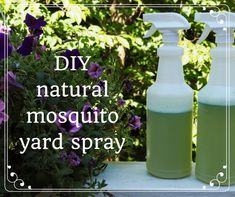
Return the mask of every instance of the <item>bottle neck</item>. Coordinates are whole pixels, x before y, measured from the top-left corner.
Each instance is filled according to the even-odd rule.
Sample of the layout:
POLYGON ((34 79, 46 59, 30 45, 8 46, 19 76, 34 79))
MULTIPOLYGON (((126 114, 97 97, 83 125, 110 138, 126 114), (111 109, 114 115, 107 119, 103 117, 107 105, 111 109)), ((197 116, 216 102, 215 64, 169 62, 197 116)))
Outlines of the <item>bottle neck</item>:
POLYGON ((215 30, 216 36, 215 41, 218 45, 227 43, 227 45, 232 45, 234 42, 234 30, 232 29, 218 29, 220 30, 215 30))
POLYGON ((167 43, 162 47, 158 49, 159 63, 157 74, 157 83, 174 84, 180 84, 185 83, 184 80, 183 68, 181 59, 183 54, 183 49, 179 47, 174 44, 167 43))
POLYGON ((163 30, 159 31, 162 33, 163 38, 163 42, 165 45, 172 44, 177 45, 177 44, 179 41, 179 37, 178 30, 175 29, 171 30, 165 29, 167 30, 163 30))
POLYGON ((211 50, 212 63, 210 72, 208 84, 217 86, 234 87, 235 87, 235 56, 232 54, 235 54, 235 48, 233 48, 230 44, 219 43, 216 48, 212 49, 211 50))

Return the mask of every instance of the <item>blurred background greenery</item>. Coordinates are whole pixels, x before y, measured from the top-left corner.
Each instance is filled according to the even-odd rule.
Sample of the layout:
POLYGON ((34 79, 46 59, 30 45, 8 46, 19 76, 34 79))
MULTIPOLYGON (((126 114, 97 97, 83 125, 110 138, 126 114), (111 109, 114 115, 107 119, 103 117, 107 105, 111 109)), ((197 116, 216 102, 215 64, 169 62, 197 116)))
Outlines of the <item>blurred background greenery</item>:
MULTIPOLYGON (((113 66, 119 66, 119 81, 130 80, 130 91, 123 92, 123 97, 141 118, 142 124, 141 129, 130 132, 134 145, 131 149, 123 151, 119 158, 120 160, 139 161, 145 160, 146 150, 145 134, 146 128, 146 90, 156 79, 158 63, 158 58, 156 54, 156 49, 162 45, 161 35, 157 32, 151 38, 143 39, 144 33, 149 29, 150 25, 143 23, 142 16, 144 13, 155 12, 177 12, 186 17, 191 24, 191 28, 187 31, 181 32, 181 40, 179 45, 184 48, 185 53, 182 60, 185 74, 185 79, 189 86, 195 90, 195 103, 197 98, 197 91, 203 87, 207 82, 211 61, 209 52, 211 47, 215 47, 213 32, 201 45, 195 44, 202 32, 204 24, 194 23, 194 16, 195 12, 203 12, 225 10, 235 11, 235 4, 234 0, 162 0, 155 1, 145 0, 131 0, 127 1, 107 0, 96 1, 86 0, 81 1, 59 0, 37 0, 33 1, 27 0, 0 0, 6 21, 13 31, 19 32, 18 37, 14 38, 14 43, 19 43, 27 33, 23 22, 25 18, 26 13, 30 13, 35 16, 44 16, 47 22, 41 42, 54 52, 69 48, 73 48, 84 49, 80 52, 84 55, 88 52, 95 58, 103 62, 105 67, 112 69, 113 66), (114 60, 119 63, 113 65, 105 60, 112 55, 114 60), (157 3, 160 5, 147 5, 147 4, 157 3), (77 4, 72 6, 68 4, 77 4)), ((193 146, 195 150, 196 123, 197 116, 196 115, 197 107, 194 108, 194 133, 193 146)), ((194 149, 193 159, 195 159, 195 151, 194 149)))

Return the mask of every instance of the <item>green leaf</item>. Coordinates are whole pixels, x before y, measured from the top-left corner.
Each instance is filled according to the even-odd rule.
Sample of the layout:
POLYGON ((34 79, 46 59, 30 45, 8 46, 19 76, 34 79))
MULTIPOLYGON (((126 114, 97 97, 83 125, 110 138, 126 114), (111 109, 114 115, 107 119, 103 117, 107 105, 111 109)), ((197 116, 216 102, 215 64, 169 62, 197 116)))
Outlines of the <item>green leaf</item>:
POLYGON ((102 30, 101 27, 100 27, 96 25, 90 25, 90 27, 88 29, 91 31, 96 32, 100 32, 102 30))
POLYGON ((72 5, 74 6, 69 6, 67 7, 67 11, 66 13, 67 17, 71 18, 73 21, 74 22, 75 22, 79 25, 81 23, 82 19, 82 13, 81 8, 77 5, 72 5))
POLYGON ((56 22, 58 19, 64 16, 64 12, 60 10, 52 14, 50 18, 52 23, 56 22))
POLYGON ((128 48, 130 48, 129 43, 125 38, 118 36, 117 39, 120 44, 126 48, 130 49, 128 48))

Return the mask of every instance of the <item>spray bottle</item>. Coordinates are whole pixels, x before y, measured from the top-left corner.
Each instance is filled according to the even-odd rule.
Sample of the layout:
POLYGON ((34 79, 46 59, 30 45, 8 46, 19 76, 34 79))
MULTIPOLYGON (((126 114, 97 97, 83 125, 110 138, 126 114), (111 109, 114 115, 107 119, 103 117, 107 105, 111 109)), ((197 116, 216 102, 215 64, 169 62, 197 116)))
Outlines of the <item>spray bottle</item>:
POLYGON ((197 152, 196 159, 196 177, 203 182, 210 183, 211 186, 218 185, 227 185, 235 183, 235 48, 231 47, 234 41, 235 18, 235 14, 227 12, 212 12, 208 13, 196 13, 195 17, 195 21, 202 22, 206 24, 204 31, 198 42, 200 42, 207 38, 207 37, 211 31, 215 32, 217 47, 212 49, 211 50, 212 63, 208 82, 206 86, 199 92, 198 117, 197 152))
POLYGON ((163 36, 163 46, 158 49, 159 63, 156 83, 148 88, 147 93, 147 154, 146 163, 148 172, 155 176, 163 178, 180 178, 190 175, 191 171, 192 122, 192 112, 193 90, 185 83, 181 58, 183 54, 183 49, 177 45, 179 40, 178 30, 187 29, 191 26, 184 17, 176 13, 150 13, 143 15, 143 21, 152 23, 150 30, 146 33, 145 37, 149 37, 158 29, 163 36))

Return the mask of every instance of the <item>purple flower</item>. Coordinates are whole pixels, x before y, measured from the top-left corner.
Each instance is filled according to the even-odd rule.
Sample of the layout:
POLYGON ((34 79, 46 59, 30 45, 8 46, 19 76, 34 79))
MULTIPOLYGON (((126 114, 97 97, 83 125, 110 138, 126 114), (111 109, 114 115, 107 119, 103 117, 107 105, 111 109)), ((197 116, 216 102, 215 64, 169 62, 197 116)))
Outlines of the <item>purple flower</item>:
POLYGON ((100 110, 97 108, 93 109, 91 105, 88 101, 83 107, 82 113, 83 112, 84 121, 88 121, 86 122, 91 123, 95 121, 96 114, 95 116, 96 113, 98 117, 98 114, 99 116, 100 110))
POLYGON ((95 79, 99 78, 102 74, 103 70, 102 72, 102 69, 99 64, 98 64, 91 62, 90 67, 89 67, 87 72, 89 76, 91 79, 95 79))
MULTIPOLYGON (((16 51, 23 56, 26 56, 30 54, 33 50, 33 48, 36 48, 38 44, 40 35, 43 33, 42 27, 46 25, 46 23, 43 16, 38 19, 29 14, 26 15, 25 23, 29 28, 30 33, 31 34, 24 38, 24 39, 21 45, 16 51)), ((40 54, 36 53, 35 54, 35 58, 36 60, 40 59, 40 54)))
POLYGON ((34 37, 32 36, 27 36, 22 43, 22 44, 16 51, 23 56, 26 56, 30 54, 33 50, 34 41, 34 37))
POLYGON ((74 167, 79 166, 81 161, 79 156, 73 151, 72 151, 67 155, 67 159, 70 166, 74 167))
POLYGON ((132 115, 129 119, 129 123, 128 123, 130 128, 135 130, 140 128, 141 124, 140 117, 136 116, 137 115, 132 115))
POLYGON ((5 112, 4 114, 5 105, 3 101, 1 99, 0 102, 0 125, 4 122, 6 122, 9 118, 9 117, 5 112))
POLYGON ((13 49, 13 48, 10 42, 9 41, 9 37, 8 39, 10 28, 7 28, 1 25, 0 26, 0 60, 4 59, 5 58, 11 54, 13 49))
MULTIPOLYGON (((80 51, 79 53, 78 49, 74 49, 72 50, 66 50, 65 52, 61 53, 61 55, 66 57, 68 59, 69 63, 69 68, 73 68, 72 59, 71 55, 72 56, 80 56, 80 51)), ((75 58, 74 62, 75 62, 74 68, 77 69, 83 66, 82 65, 82 64, 78 58, 75 58)), ((65 60, 64 63, 66 64, 65 60)))
POLYGON ((126 101, 122 99, 119 99, 118 101, 118 105, 121 107, 123 107, 125 105, 126 101))
POLYGON ((47 24, 44 20, 44 16, 41 16, 41 17, 37 19, 31 15, 27 13, 26 18, 24 21, 27 26, 28 26, 30 31, 33 31, 33 34, 38 36, 42 34, 43 32, 42 27, 46 25, 47 24))
POLYGON ((70 111, 67 111, 65 116, 64 116, 66 119, 65 123, 64 120, 58 115, 55 123, 59 130, 61 130, 63 132, 75 133, 79 131, 80 131, 81 127, 82 129, 82 124, 80 123, 77 124, 77 121, 79 120, 76 120, 77 118, 76 114, 73 113, 71 116, 70 113, 72 112, 72 110, 68 110, 70 111), (69 121, 69 116, 70 114, 70 120, 69 121))
POLYGON ((7 82, 8 84, 8 88, 15 88, 24 89, 24 88, 21 84, 16 81, 16 76, 13 72, 9 71, 8 70, 7 74, 6 74, 1 78, 0 83, 0 90, 3 90, 4 88, 4 80, 6 84, 7 82))
POLYGON ((43 52, 47 50, 47 47, 44 45, 42 45, 40 49, 42 53, 43 52))
POLYGON ((74 167, 79 166, 81 161, 79 156, 73 151, 72 151, 68 154, 64 151, 60 153, 60 157, 59 157, 61 161, 67 161, 71 167, 74 167))

